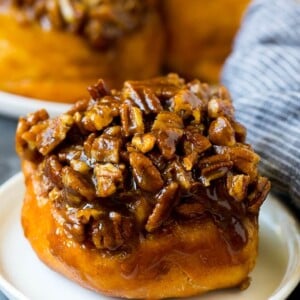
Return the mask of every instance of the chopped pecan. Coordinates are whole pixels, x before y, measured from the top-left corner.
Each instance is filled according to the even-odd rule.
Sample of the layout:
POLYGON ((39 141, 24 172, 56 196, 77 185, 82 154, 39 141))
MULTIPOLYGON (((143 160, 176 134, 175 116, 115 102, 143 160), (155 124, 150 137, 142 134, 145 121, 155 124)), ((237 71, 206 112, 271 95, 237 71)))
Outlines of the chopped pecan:
POLYGON ((228 120, 224 117, 219 117, 211 123, 209 127, 209 138, 211 142, 217 145, 232 146, 236 143, 235 138, 235 133, 233 128, 228 120))
POLYGON ((131 142, 134 147, 143 153, 146 153, 152 150, 155 144, 156 140, 155 136, 151 133, 148 133, 144 134, 135 134, 133 138, 132 137, 132 142, 131 142))
POLYGON ((93 99, 99 99, 105 96, 110 95, 110 91, 106 85, 103 79, 99 79, 97 83, 88 87, 88 91, 93 99))
POLYGON ((145 114, 154 113, 158 113, 163 110, 162 106, 159 99, 158 98, 152 91, 152 90, 144 87, 142 88, 135 87, 133 82, 129 81, 128 81, 124 83, 123 96, 132 100, 145 114))
POLYGON ((150 204, 149 205, 149 201, 142 196, 140 196, 137 201, 135 201, 131 208, 135 216, 135 218, 136 222, 140 229, 144 227, 148 218, 152 211, 152 208, 150 204))
POLYGON ((136 89, 142 88, 146 88, 146 89, 150 88, 156 96, 160 99, 169 99, 174 96, 179 89, 184 85, 184 82, 177 74, 171 73, 167 75, 168 76, 155 78, 150 81, 149 80, 141 81, 130 81, 131 85, 136 89))
POLYGON ((229 98, 225 99, 217 98, 212 98, 208 103, 208 116, 213 119, 223 116, 229 119, 229 120, 233 119, 234 113, 234 109, 232 103, 232 102, 229 98))
POLYGON ((237 201, 242 201, 246 198, 248 189, 248 186, 250 182, 250 176, 241 174, 237 175, 228 174, 226 183, 228 192, 230 196, 231 196, 237 201))
POLYGON ((97 104, 99 105, 95 105, 90 109, 85 112, 81 121, 83 125, 84 128, 89 131, 93 132, 101 130, 106 127, 112 122, 114 117, 117 115, 113 108, 108 105, 104 104, 97 104))
POLYGON ((61 172, 62 178, 62 182, 64 186, 67 190, 78 194, 84 197, 89 201, 93 200, 95 196, 95 192, 92 184, 88 182, 86 178, 83 175, 76 171, 71 168, 72 167, 64 166, 61 172))
POLYGON ((91 231, 92 241, 96 248, 97 249, 106 249, 112 251, 119 249, 132 234, 133 230, 132 228, 133 226, 131 219, 128 217, 122 216, 119 212, 110 212, 108 217, 103 217, 93 223, 91 231))
POLYGON ((110 136, 122 138, 122 131, 121 126, 117 125, 113 126, 112 126, 105 129, 104 132, 105 134, 110 136))
POLYGON ((81 243, 85 241, 86 237, 84 224, 78 223, 64 222, 63 227, 65 232, 68 237, 72 237, 74 239, 78 242, 81 243))
POLYGON ((260 159, 260 157, 254 152, 253 152, 251 148, 247 148, 246 146, 241 144, 238 144, 234 147, 216 147, 215 150, 219 153, 226 153, 230 155, 230 157, 234 164, 234 167, 238 170, 250 176, 250 182, 252 182, 256 179, 258 170, 257 169, 257 165, 260 159))
POLYGON ((179 141, 183 134, 183 130, 182 129, 174 128, 170 128, 163 130, 159 130, 156 134, 158 147, 160 150, 163 156, 167 159, 171 159, 175 154, 177 145, 179 141))
POLYGON ((82 174, 83 174, 87 175, 91 169, 91 168, 87 163, 87 162, 82 160, 76 159, 72 159, 70 162, 70 167, 71 165, 72 169, 82 174))
POLYGON ((196 80, 194 80, 187 84, 188 89, 199 98, 200 98, 205 107, 207 106, 207 102, 209 98, 210 89, 207 83, 202 83, 198 80, 194 79, 196 80))
POLYGON ((44 160, 44 173, 56 187, 61 188, 63 187, 62 178, 62 169, 63 167, 56 156, 55 155, 51 155, 44 160))
POLYGON ((157 202, 153 210, 153 211, 149 217, 147 222, 145 226, 145 228, 148 232, 152 232, 161 226, 161 225, 167 218, 168 217, 173 206, 176 202, 179 195, 177 193, 179 185, 175 182, 171 182, 171 183, 162 189, 155 197, 157 202))
POLYGON ((99 197, 106 197, 110 196, 116 192, 118 187, 122 185, 123 181, 123 176, 122 172, 124 168, 124 166, 119 166, 117 167, 110 163, 105 163, 107 164, 96 164, 94 168, 94 172, 96 191, 96 195, 99 197))
POLYGON ((162 111, 164 112, 161 112, 157 115, 155 120, 152 126, 152 131, 159 130, 163 130, 171 128, 183 129, 184 126, 182 118, 175 113, 166 111, 162 111))
POLYGON ((129 161, 132 168, 133 175, 139 187, 144 190, 151 192, 159 190, 163 185, 163 181, 160 174, 159 170, 155 167, 150 159, 144 155, 140 153, 136 152, 131 152, 129 155, 129 161))
POLYGON ((207 150, 211 147, 211 145, 210 141, 197 130, 196 130, 189 129, 185 131, 184 140, 183 144, 185 156, 183 159, 183 164, 186 170, 189 171, 192 169, 198 158, 198 155, 207 150))
POLYGON ((64 113, 63 115, 48 121, 47 127, 42 130, 37 134, 36 139, 36 143, 38 151, 44 156, 48 154, 65 139, 67 134, 74 122, 73 117, 64 113))
POLYGON ((88 224, 90 221, 95 220, 99 220, 100 218, 101 217, 105 215, 105 214, 104 210, 99 209, 99 207, 96 208, 98 209, 88 207, 84 207, 81 209, 71 210, 68 214, 68 219, 72 221, 74 223, 88 224))
POLYGON ((81 120, 81 113, 82 113, 87 110, 89 105, 90 101, 89 99, 83 99, 78 101, 69 109, 67 113, 70 115, 72 115, 75 121, 76 122, 81 120), (74 116, 77 115, 77 117, 74 116))
POLYGON ((243 125, 238 122, 234 121, 231 121, 231 124, 233 128, 235 133, 235 137, 236 141, 240 143, 244 143, 246 139, 246 135, 247 133, 246 129, 243 125))
POLYGON ((181 187, 186 190, 188 190, 191 186, 192 179, 192 175, 191 172, 187 172, 182 165, 178 160, 176 160, 169 163, 164 172, 164 176, 166 180, 173 179, 173 180, 178 182, 181 187))
POLYGON ((189 117, 189 116, 193 116, 194 118, 194 122, 196 123, 200 123, 201 119, 201 112, 203 105, 202 101, 198 98, 195 94, 188 90, 180 90, 172 99, 172 103, 171 108, 174 112, 179 113, 181 117, 185 119, 189 117))
POLYGON ((103 134, 99 137, 94 139, 94 140, 91 147, 91 158, 98 162, 104 162, 119 163, 119 154, 122 143, 121 139, 119 138, 114 137, 107 134, 103 134))
POLYGON ((227 154, 218 154, 200 160, 199 165, 199 166, 201 170, 201 180, 204 185, 205 186, 209 186, 211 182, 212 181, 219 178, 223 177, 233 166, 233 162, 231 160, 229 155, 227 154))
POLYGON ((255 186, 254 190, 248 197, 249 202, 248 211, 254 214, 257 214, 259 210, 260 206, 261 206, 270 190, 271 186, 270 182, 267 178, 259 176, 255 186))
POLYGON ((184 153, 187 155, 193 153, 191 152, 195 152, 199 154, 207 150, 211 147, 211 145, 210 141, 197 130, 193 130, 189 129, 191 130, 185 130, 184 141, 184 153))
POLYGON ((141 134, 144 133, 144 129, 143 116, 141 110, 137 107, 133 106, 130 102, 123 102, 120 108, 120 113, 122 128, 125 134, 125 136, 128 136, 133 135, 137 133, 141 134))
POLYGON ((47 126, 45 121, 48 120, 49 116, 47 112, 43 109, 33 113, 29 114, 26 118, 21 117, 19 120, 16 132, 16 150, 19 155, 31 157, 33 153, 36 148, 36 138, 37 134, 41 131, 47 126))

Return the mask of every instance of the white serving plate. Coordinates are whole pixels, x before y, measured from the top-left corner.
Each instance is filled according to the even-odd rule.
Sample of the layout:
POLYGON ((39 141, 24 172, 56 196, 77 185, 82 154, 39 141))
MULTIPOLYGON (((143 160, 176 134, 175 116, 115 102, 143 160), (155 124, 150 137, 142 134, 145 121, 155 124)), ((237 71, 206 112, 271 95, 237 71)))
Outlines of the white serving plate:
POLYGON ((42 108, 45 108, 51 116, 56 116, 66 111, 70 108, 70 104, 60 103, 53 102, 34 99, 13 94, 4 92, 0 92, 0 114, 12 117, 18 118, 18 117, 27 115, 29 113, 33 112, 42 108))
MULTIPOLYGON (((21 174, 17 174, 0 188, 0 288, 10 299, 27 300, 51 300, 55 299, 62 300, 105 300, 110 298, 100 295, 83 288, 51 270, 39 261, 23 234, 20 222, 20 212, 24 190, 23 178, 21 174)), ((275 196, 270 195, 262 208, 260 218, 260 242, 259 257, 255 268, 251 275, 252 282, 249 288, 243 292, 236 289, 223 290, 192 298, 206 300, 264 300, 268 299, 273 300, 285 299, 295 287, 300 279, 300 234, 298 224, 294 218, 275 196)))

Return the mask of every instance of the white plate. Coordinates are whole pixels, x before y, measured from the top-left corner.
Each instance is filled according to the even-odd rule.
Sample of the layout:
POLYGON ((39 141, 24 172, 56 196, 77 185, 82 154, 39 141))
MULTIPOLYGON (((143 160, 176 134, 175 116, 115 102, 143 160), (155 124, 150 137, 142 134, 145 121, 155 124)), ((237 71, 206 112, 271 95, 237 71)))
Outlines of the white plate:
POLYGON ((42 108, 45 108, 51 116, 55 116, 61 113, 67 111, 70 106, 69 104, 50 102, 52 101, 43 101, 17 95, 4 92, 0 92, 0 114, 18 118, 18 117, 27 115, 29 113, 33 112, 42 108))
MULTIPOLYGON (((12 299, 51 300, 55 299, 74 300, 102 300, 109 299, 81 287, 49 269, 37 259, 29 244, 23 235, 20 223, 20 212, 24 190, 22 174, 18 174, 5 183, 0 189, 0 288, 12 299)), ((244 291, 233 289, 209 293, 201 297, 194 297, 194 299, 210 300, 208 299, 236 300, 241 299, 246 300, 285 299, 296 286, 300 278, 300 238, 298 224, 287 210, 274 196, 270 196, 262 208, 260 219, 260 244, 259 257, 255 268, 251 275, 252 283, 248 289, 244 291)))

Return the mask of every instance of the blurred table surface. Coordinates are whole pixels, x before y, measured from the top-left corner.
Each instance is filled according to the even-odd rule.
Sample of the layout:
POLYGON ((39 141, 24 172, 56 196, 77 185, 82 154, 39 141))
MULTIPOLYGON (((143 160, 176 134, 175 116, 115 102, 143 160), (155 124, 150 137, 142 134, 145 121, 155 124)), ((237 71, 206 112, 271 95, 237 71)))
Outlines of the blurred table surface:
MULTIPOLYGON (((0 115, 0 184, 1 184, 8 179, 13 175, 20 171, 20 165, 19 160, 15 152, 15 144, 14 140, 15 132, 17 124, 17 120, 5 117, 0 115)), ((300 283, 293 293, 288 299, 300 299, 300 283)), ((6 300, 7 298, 0 292, 0 300, 6 300)))

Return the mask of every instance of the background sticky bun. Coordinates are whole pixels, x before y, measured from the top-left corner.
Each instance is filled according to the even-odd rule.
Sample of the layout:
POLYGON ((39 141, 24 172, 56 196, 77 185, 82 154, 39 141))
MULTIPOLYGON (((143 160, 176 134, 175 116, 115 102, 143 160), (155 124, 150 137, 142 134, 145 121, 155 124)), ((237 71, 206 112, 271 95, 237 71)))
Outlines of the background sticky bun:
POLYGON ((163 40, 163 32, 160 19, 154 1, 134 0, 109 0, 103 1, 85 0, 8 0, 0 4, 0 89, 6 91, 36 98, 56 101, 73 102, 77 99, 87 96, 86 87, 101 77, 112 87, 120 87, 126 78, 145 79, 159 73, 162 60, 163 40))

